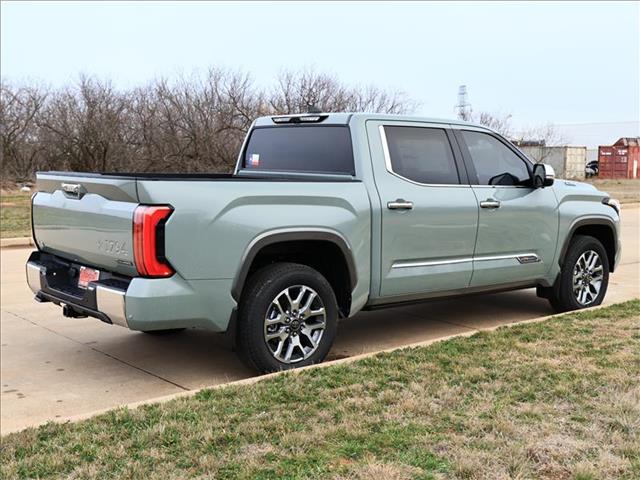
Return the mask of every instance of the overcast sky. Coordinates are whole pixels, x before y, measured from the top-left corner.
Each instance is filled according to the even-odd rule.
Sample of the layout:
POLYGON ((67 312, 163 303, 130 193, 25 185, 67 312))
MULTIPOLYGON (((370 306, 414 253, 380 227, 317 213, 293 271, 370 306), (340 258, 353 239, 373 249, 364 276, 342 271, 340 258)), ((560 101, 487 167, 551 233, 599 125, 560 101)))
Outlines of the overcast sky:
POLYGON ((467 84, 473 110, 511 113, 516 128, 550 122, 561 125, 572 143, 594 145, 613 142, 620 135, 640 135, 640 10, 638 2, 436 3, 248 2, 244 3, 204 2, 2 2, 1 18, 1 76, 12 81, 35 79, 58 86, 73 81, 82 72, 106 77, 123 87, 140 84, 154 77, 190 73, 213 65, 248 70, 259 84, 269 84, 281 70, 308 67, 337 75, 343 82, 401 89, 421 103, 418 114, 437 117, 453 117, 458 85, 467 84))

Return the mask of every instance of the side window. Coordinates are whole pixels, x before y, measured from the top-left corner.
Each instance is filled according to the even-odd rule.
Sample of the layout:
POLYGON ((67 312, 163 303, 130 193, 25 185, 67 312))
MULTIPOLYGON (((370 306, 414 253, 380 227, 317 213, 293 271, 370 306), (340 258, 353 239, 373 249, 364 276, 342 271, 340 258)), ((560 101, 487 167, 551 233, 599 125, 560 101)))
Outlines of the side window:
POLYGON ((384 129, 388 147, 392 172, 419 183, 432 184, 459 184, 459 178, 450 143, 444 130, 432 128, 418 127, 385 126, 384 129))
POLYGON ((461 132, 467 147, 477 174, 479 185, 523 185, 530 181, 530 175, 524 160, 519 157, 504 144, 489 134, 473 131, 462 130, 461 132))

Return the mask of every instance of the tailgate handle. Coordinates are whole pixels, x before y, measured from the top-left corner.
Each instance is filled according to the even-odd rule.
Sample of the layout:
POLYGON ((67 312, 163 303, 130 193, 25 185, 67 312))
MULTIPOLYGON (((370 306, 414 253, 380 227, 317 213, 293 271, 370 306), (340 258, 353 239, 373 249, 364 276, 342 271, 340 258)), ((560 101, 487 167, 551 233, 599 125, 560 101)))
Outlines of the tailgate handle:
POLYGON ((87 192, 81 184, 63 183, 61 185, 63 191, 65 195, 74 198, 80 198, 87 192))

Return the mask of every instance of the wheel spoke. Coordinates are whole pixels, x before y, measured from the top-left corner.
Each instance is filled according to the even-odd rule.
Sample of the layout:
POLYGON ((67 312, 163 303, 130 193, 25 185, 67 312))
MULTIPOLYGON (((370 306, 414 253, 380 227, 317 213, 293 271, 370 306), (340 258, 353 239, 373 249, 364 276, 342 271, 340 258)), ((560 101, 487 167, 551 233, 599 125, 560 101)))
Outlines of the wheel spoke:
POLYGON ((320 308, 315 310, 311 310, 308 315, 309 317, 313 317, 321 315, 325 316, 325 308, 323 307, 320 308))
POLYGON ((581 291, 580 299, 581 303, 585 304, 587 299, 588 290, 584 287, 584 285, 581 291))
POLYGON ((310 292, 304 305, 301 309, 300 307, 300 313, 304 316, 302 317, 306 318, 310 316, 311 310, 311 306, 314 300, 316 299, 317 295, 315 292, 311 291, 310 292))
POLYGON ((594 296, 590 289, 588 288, 589 287, 585 288, 585 293, 586 291, 585 297, 587 301, 587 303, 591 303, 593 301, 594 297, 594 296))
POLYGON ((279 296, 272 301, 274 302, 271 302, 271 305, 275 306, 278 310, 278 314, 282 316, 283 314, 284 316, 284 310, 282 310, 282 305, 280 305, 280 301, 278 299, 281 297, 279 296))
POLYGON ((268 341, 278 338, 284 339, 288 336, 283 326, 280 329, 274 332, 265 334, 265 339, 268 341))
POLYGON ((299 291, 298 295, 294 301, 294 307, 296 310, 300 310, 300 304, 303 298, 303 297, 307 290, 307 287, 303 286, 302 286, 299 291))
POLYGON ((317 346, 317 340, 314 339, 312 330, 308 327, 304 327, 300 332, 309 340, 314 350, 317 346))
POLYGON ((292 340, 293 337, 290 337, 289 344, 286 352, 284 356, 284 361, 286 362, 290 362, 294 347, 294 344, 292 340))
POLYGON ((284 314, 280 314, 273 318, 266 318, 265 321, 265 325, 269 326, 272 325, 280 323, 284 320, 284 314))
POLYGON ((281 339, 277 346, 276 350, 273 351, 273 355, 277 358, 279 358, 281 355, 283 347, 285 343, 285 339, 281 339))

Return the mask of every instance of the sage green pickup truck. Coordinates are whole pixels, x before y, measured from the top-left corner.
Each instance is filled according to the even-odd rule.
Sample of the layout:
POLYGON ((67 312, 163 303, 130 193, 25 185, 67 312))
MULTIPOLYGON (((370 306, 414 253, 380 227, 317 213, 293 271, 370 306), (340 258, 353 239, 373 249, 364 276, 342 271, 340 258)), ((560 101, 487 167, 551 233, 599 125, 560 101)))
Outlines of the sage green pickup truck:
POLYGON ((243 358, 261 373, 322 362, 336 336, 338 320, 364 310, 466 294, 533 288, 559 312, 601 304, 610 276, 620 259, 619 203, 590 185, 557 179, 549 166, 533 163, 506 139, 484 127, 463 122, 386 115, 333 113, 258 118, 248 133, 233 174, 131 174, 43 172, 37 174, 37 191, 32 200, 33 234, 37 247, 26 264, 27 280, 38 302, 55 302, 67 317, 95 317, 105 322, 148 333, 197 327, 227 333, 243 358))

